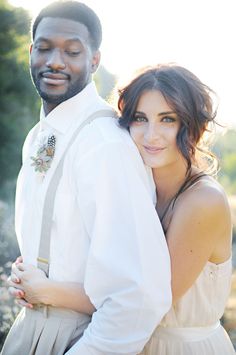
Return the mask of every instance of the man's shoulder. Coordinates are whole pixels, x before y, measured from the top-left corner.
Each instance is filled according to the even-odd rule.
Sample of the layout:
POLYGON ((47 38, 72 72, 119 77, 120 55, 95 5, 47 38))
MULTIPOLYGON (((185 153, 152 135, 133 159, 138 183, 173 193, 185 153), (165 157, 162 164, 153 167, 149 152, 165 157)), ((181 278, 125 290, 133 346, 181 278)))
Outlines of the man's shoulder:
POLYGON ((128 144, 128 145, 132 144, 132 140, 129 133, 127 129, 122 128, 119 124, 118 116, 114 117, 110 116, 102 116, 96 119, 84 129, 82 135, 90 138, 89 141, 91 145, 110 144, 115 142, 119 142, 128 144))
POLYGON ((32 144, 32 142, 35 138, 38 132, 40 127, 40 123, 38 122, 36 125, 31 128, 26 137, 24 143, 23 147, 23 151, 28 149, 27 148, 32 144))
POLYGON ((39 122, 31 128, 26 137, 25 142, 28 140, 29 140, 33 139, 38 132, 40 127, 40 122, 39 122))
POLYGON ((84 159, 86 159, 88 163, 91 159, 99 160, 97 156, 104 156, 108 154, 110 155, 114 154, 114 157, 119 151, 119 154, 127 156, 132 156, 132 160, 133 158, 139 156, 137 149, 129 134, 128 130, 127 130, 119 126, 118 118, 104 116, 96 119, 92 122, 84 127, 71 147, 70 152, 73 156, 73 160, 78 162, 85 161, 84 159))

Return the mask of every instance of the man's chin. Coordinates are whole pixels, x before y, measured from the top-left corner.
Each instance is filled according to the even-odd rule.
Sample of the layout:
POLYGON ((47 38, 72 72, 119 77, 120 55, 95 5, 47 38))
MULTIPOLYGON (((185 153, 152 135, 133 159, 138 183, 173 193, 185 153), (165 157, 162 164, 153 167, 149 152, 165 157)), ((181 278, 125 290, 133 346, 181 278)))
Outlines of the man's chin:
POLYGON ((69 87, 65 88, 53 87, 51 86, 50 90, 45 88, 38 80, 35 85, 38 92, 38 93, 42 99, 44 101, 49 104, 52 104, 57 105, 69 99, 77 94, 81 91, 83 90, 87 83, 86 81, 82 82, 78 81, 69 87))
POLYGON ((67 95, 66 94, 56 95, 48 94, 44 92, 40 92, 39 94, 44 101, 50 104, 57 104, 57 105, 63 102, 68 99, 67 95))

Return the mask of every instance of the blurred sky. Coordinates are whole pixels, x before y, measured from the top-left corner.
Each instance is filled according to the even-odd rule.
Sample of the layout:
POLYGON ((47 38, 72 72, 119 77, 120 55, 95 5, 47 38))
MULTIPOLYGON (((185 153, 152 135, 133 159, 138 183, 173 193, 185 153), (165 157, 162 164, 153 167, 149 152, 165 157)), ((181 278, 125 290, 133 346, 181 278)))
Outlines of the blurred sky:
MULTIPOLYGON (((122 80, 140 66, 151 64, 167 62, 176 62, 191 70, 204 82, 217 92, 220 99, 218 121, 236 127, 236 53, 235 49, 236 37, 236 21, 235 0, 136 0, 83 0, 81 1, 92 7, 99 16, 103 26, 102 63, 108 70, 115 74, 122 80)), ((50 0, 9 0, 12 5, 24 7, 29 10, 32 16, 36 15, 40 8, 51 2, 50 0)))

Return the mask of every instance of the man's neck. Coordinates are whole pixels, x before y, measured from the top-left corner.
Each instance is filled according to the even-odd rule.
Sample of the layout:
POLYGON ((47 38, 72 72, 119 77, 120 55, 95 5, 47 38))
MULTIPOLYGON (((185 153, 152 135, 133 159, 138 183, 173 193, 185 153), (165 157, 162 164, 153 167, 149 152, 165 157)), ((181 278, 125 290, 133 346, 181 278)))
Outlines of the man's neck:
POLYGON ((46 102, 44 99, 42 102, 45 115, 46 116, 59 105, 63 102, 64 102, 71 99, 71 98, 77 95, 83 91, 91 82, 91 80, 92 82, 91 77, 81 91, 78 92, 74 94, 74 96, 72 96, 64 101, 63 101, 59 103, 52 103, 46 102))
POLYGON ((45 115, 46 117, 56 106, 57 108, 58 104, 51 104, 44 101, 43 102, 43 107, 45 115))

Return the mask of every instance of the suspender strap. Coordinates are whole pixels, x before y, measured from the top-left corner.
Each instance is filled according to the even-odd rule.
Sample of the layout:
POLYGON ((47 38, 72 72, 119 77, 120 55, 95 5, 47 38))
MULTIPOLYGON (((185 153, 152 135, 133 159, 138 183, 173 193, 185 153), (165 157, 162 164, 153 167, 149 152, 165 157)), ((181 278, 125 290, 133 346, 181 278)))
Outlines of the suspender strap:
POLYGON ((62 155, 48 186, 44 202, 42 219, 40 240, 38 256, 37 261, 37 266, 46 273, 47 277, 49 273, 50 239, 51 241, 51 229, 55 197, 56 193, 60 180, 62 176, 64 160, 68 149, 73 143, 81 131, 85 126, 93 121, 98 118, 107 117, 117 117, 116 113, 112 110, 104 109, 95 112, 91 115, 76 129, 71 138, 63 154, 62 155))

